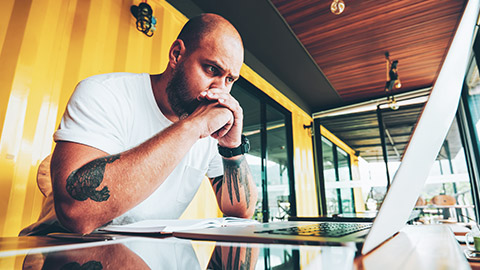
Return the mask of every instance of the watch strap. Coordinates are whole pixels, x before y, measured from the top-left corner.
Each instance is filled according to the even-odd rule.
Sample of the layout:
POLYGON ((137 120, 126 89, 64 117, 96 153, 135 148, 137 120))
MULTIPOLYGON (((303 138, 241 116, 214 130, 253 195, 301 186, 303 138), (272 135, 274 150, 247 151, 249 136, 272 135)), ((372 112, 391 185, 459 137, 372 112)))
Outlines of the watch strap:
POLYGON ((223 147, 219 145, 218 144, 218 148, 219 154, 223 156, 228 158, 240 155, 242 155, 249 152, 250 145, 248 139, 243 134, 241 138, 241 143, 239 147, 233 148, 223 147))

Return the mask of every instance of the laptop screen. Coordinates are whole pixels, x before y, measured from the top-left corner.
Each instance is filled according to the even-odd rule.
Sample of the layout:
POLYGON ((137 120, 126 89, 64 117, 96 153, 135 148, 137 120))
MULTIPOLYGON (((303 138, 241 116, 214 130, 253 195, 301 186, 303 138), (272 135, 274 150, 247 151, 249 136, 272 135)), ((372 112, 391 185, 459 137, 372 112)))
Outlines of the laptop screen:
POLYGON ((461 94, 463 82, 472 46, 473 34, 478 11, 478 1, 469 1, 441 70, 405 151, 403 159, 393 179, 389 189, 362 249, 362 255, 367 253, 397 232, 403 227, 408 219, 420 193, 423 188, 432 166, 444 141, 456 113, 461 94))

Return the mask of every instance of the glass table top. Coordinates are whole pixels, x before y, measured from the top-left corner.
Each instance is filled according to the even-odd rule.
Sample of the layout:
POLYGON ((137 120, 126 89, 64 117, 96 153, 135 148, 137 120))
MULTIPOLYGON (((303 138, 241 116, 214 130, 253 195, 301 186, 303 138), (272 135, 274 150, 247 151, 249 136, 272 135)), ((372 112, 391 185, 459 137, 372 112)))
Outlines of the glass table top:
POLYGON ((120 237, 115 240, 86 242, 78 241, 68 241, 43 237, 19 237, 15 238, 3 238, 0 242, 0 269, 186 269, 190 270, 201 269, 352 269, 355 256, 355 248, 340 246, 310 246, 275 244, 238 243, 220 242, 196 241, 172 237, 164 238, 138 237, 120 237))

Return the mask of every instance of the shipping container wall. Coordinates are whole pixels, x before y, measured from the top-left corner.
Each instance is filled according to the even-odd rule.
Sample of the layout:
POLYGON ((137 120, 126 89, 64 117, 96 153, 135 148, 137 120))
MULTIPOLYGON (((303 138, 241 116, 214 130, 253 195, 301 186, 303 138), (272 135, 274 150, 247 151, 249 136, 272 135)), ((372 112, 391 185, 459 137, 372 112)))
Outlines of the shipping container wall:
MULTIPOLYGON (((53 150, 54 144, 52 137, 75 86, 80 80, 95 74, 114 72, 135 72, 162 73, 166 66, 168 50, 187 18, 163 0, 148 1, 158 22, 154 36, 149 38, 135 28, 135 19, 130 12, 130 5, 138 5, 141 1, 125 0, 106 0, 102 1, 82 0, 2 0, 0 4, 0 134, 0 221, 0 237, 15 236, 24 227, 35 221, 39 214, 43 197, 36 185, 36 175, 39 164, 53 150)), ((294 151, 295 180, 298 215, 309 216, 318 214, 313 165, 312 140, 308 129, 302 127, 311 123, 312 118, 247 66, 243 66, 241 75, 261 90, 292 112, 294 151)), ((210 185, 205 181, 193 202, 182 217, 191 218, 220 216, 210 185)))

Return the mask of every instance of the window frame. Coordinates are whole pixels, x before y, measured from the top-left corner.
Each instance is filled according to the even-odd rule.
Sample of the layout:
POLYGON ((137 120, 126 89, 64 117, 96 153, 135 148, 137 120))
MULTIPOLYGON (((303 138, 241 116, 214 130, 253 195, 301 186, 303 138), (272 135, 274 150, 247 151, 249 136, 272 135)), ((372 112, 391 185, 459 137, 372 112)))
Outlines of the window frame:
MULTIPOLYGON (((346 181, 353 181, 351 158, 351 155, 326 137, 321 134, 320 129, 320 123, 318 119, 314 119, 313 126, 315 136, 314 137, 315 159, 314 161, 316 165, 316 185, 318 197, 318 207, 320 216, 328 216, 328 211, 326 197, 327 190, 325 186, 326 178, 324 174, 323 157, 323 140, 328 141, 332 146, 332 150, 335 178, 335 182, 340 182, 339 163, 338 154, 340 150, 345 153, 347 158, 349 179, 346 181)), ((336 189, 338 209, 339 214, 343 214, 343 205, 341 193, 341 188, 334 188, 336 189)), ((354 189, 349 187, 352 200, 351 205, 354 214, 356 212, 354 189)))

